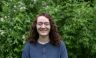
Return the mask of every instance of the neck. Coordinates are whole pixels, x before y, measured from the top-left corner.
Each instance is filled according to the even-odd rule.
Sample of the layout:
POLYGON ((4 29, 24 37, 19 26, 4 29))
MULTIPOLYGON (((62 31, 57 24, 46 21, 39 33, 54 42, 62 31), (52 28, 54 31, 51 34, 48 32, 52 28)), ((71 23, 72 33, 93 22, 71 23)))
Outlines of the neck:
POLYGON ((50 41, 49 36, 39 36, 38 42, 42 44, 44 44, 50 41))

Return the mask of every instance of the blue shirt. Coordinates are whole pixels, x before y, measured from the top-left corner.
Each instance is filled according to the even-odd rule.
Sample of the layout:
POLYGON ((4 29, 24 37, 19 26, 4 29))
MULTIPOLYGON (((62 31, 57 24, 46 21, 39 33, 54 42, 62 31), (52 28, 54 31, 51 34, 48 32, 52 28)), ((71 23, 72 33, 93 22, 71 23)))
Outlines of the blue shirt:
POLYGON ((61 41, 61 44, 57 46, 56 46, 53 45, 49 42, 45 44, 40 44, 39 42, 35 43, 37 44, 35 45, 32 43, 27 42, 23 50, 22 54, 22 58, 68 58, 66 47, 63 41, 61 41))

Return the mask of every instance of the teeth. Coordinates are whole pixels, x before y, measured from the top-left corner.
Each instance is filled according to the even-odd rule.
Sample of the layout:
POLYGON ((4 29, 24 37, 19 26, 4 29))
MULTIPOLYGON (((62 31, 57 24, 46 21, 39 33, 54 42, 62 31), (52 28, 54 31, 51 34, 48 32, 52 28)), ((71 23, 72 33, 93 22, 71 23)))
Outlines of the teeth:
POLYGON ((45 29, 46 30, 43 29, 39 30, 42 31, 48 31, 45 29))

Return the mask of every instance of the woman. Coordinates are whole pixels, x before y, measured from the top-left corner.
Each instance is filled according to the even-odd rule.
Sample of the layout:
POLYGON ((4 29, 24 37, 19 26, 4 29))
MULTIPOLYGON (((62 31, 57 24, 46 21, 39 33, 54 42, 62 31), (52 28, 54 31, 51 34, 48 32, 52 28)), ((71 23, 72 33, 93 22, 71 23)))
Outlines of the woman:
POLYGON ((53 18, 52 18, 50 14, 46 13, 41 13, 38 15, 37 16, 33 22, 32 29, 31 27, 30 34, 26 40, 27 41, 28 41, 25 46, 22 53, 22 58, 68 58, 67 51, 65 45, 63 41, 61 41, 61 38, 59 34, 55 23, 53 18))

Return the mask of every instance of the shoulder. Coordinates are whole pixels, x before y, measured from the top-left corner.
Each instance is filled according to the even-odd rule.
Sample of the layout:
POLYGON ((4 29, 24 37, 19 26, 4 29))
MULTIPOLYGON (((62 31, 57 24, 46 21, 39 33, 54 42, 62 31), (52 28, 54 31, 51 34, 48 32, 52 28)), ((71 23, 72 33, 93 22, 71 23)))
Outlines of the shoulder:
POLYGON ((24 47, 22 54, 22 58, 29 58, 30 53, 30 49, 31 43, 27 42, 24 47))
POLYGON ((65 46, 65 44, 61 39, 61 42, 60 46, 65 46))
POLYGON ((60 51, 61 53, 65 53, 66 55, 67 51, 66 46, 64 42, 62 41, 61 40, 60 51))
POLYGON ((24 47, 23 50, 24 51, 30 52, 28 51, 30 51, 30 47, 33 46, 33 43, 31 43, 27 42, 24 47))
POLYGON ((60 48, 60 52, 61 58, 68 58, 67 50, 64 42, 62 41, 61 40, 60 48))
POLYGON ((34 45, 31 43, 27 42, 24 47, 24 49, 29 49, 31 45, 34 45))
POLYGON ((28 41, 25 45, 25 47, 29 47, 30 45, 30 43, 28 41))
POLYGON ((65 43, 61 40, 60 49, 61 50, 67 49, 66 48, 65 43))

